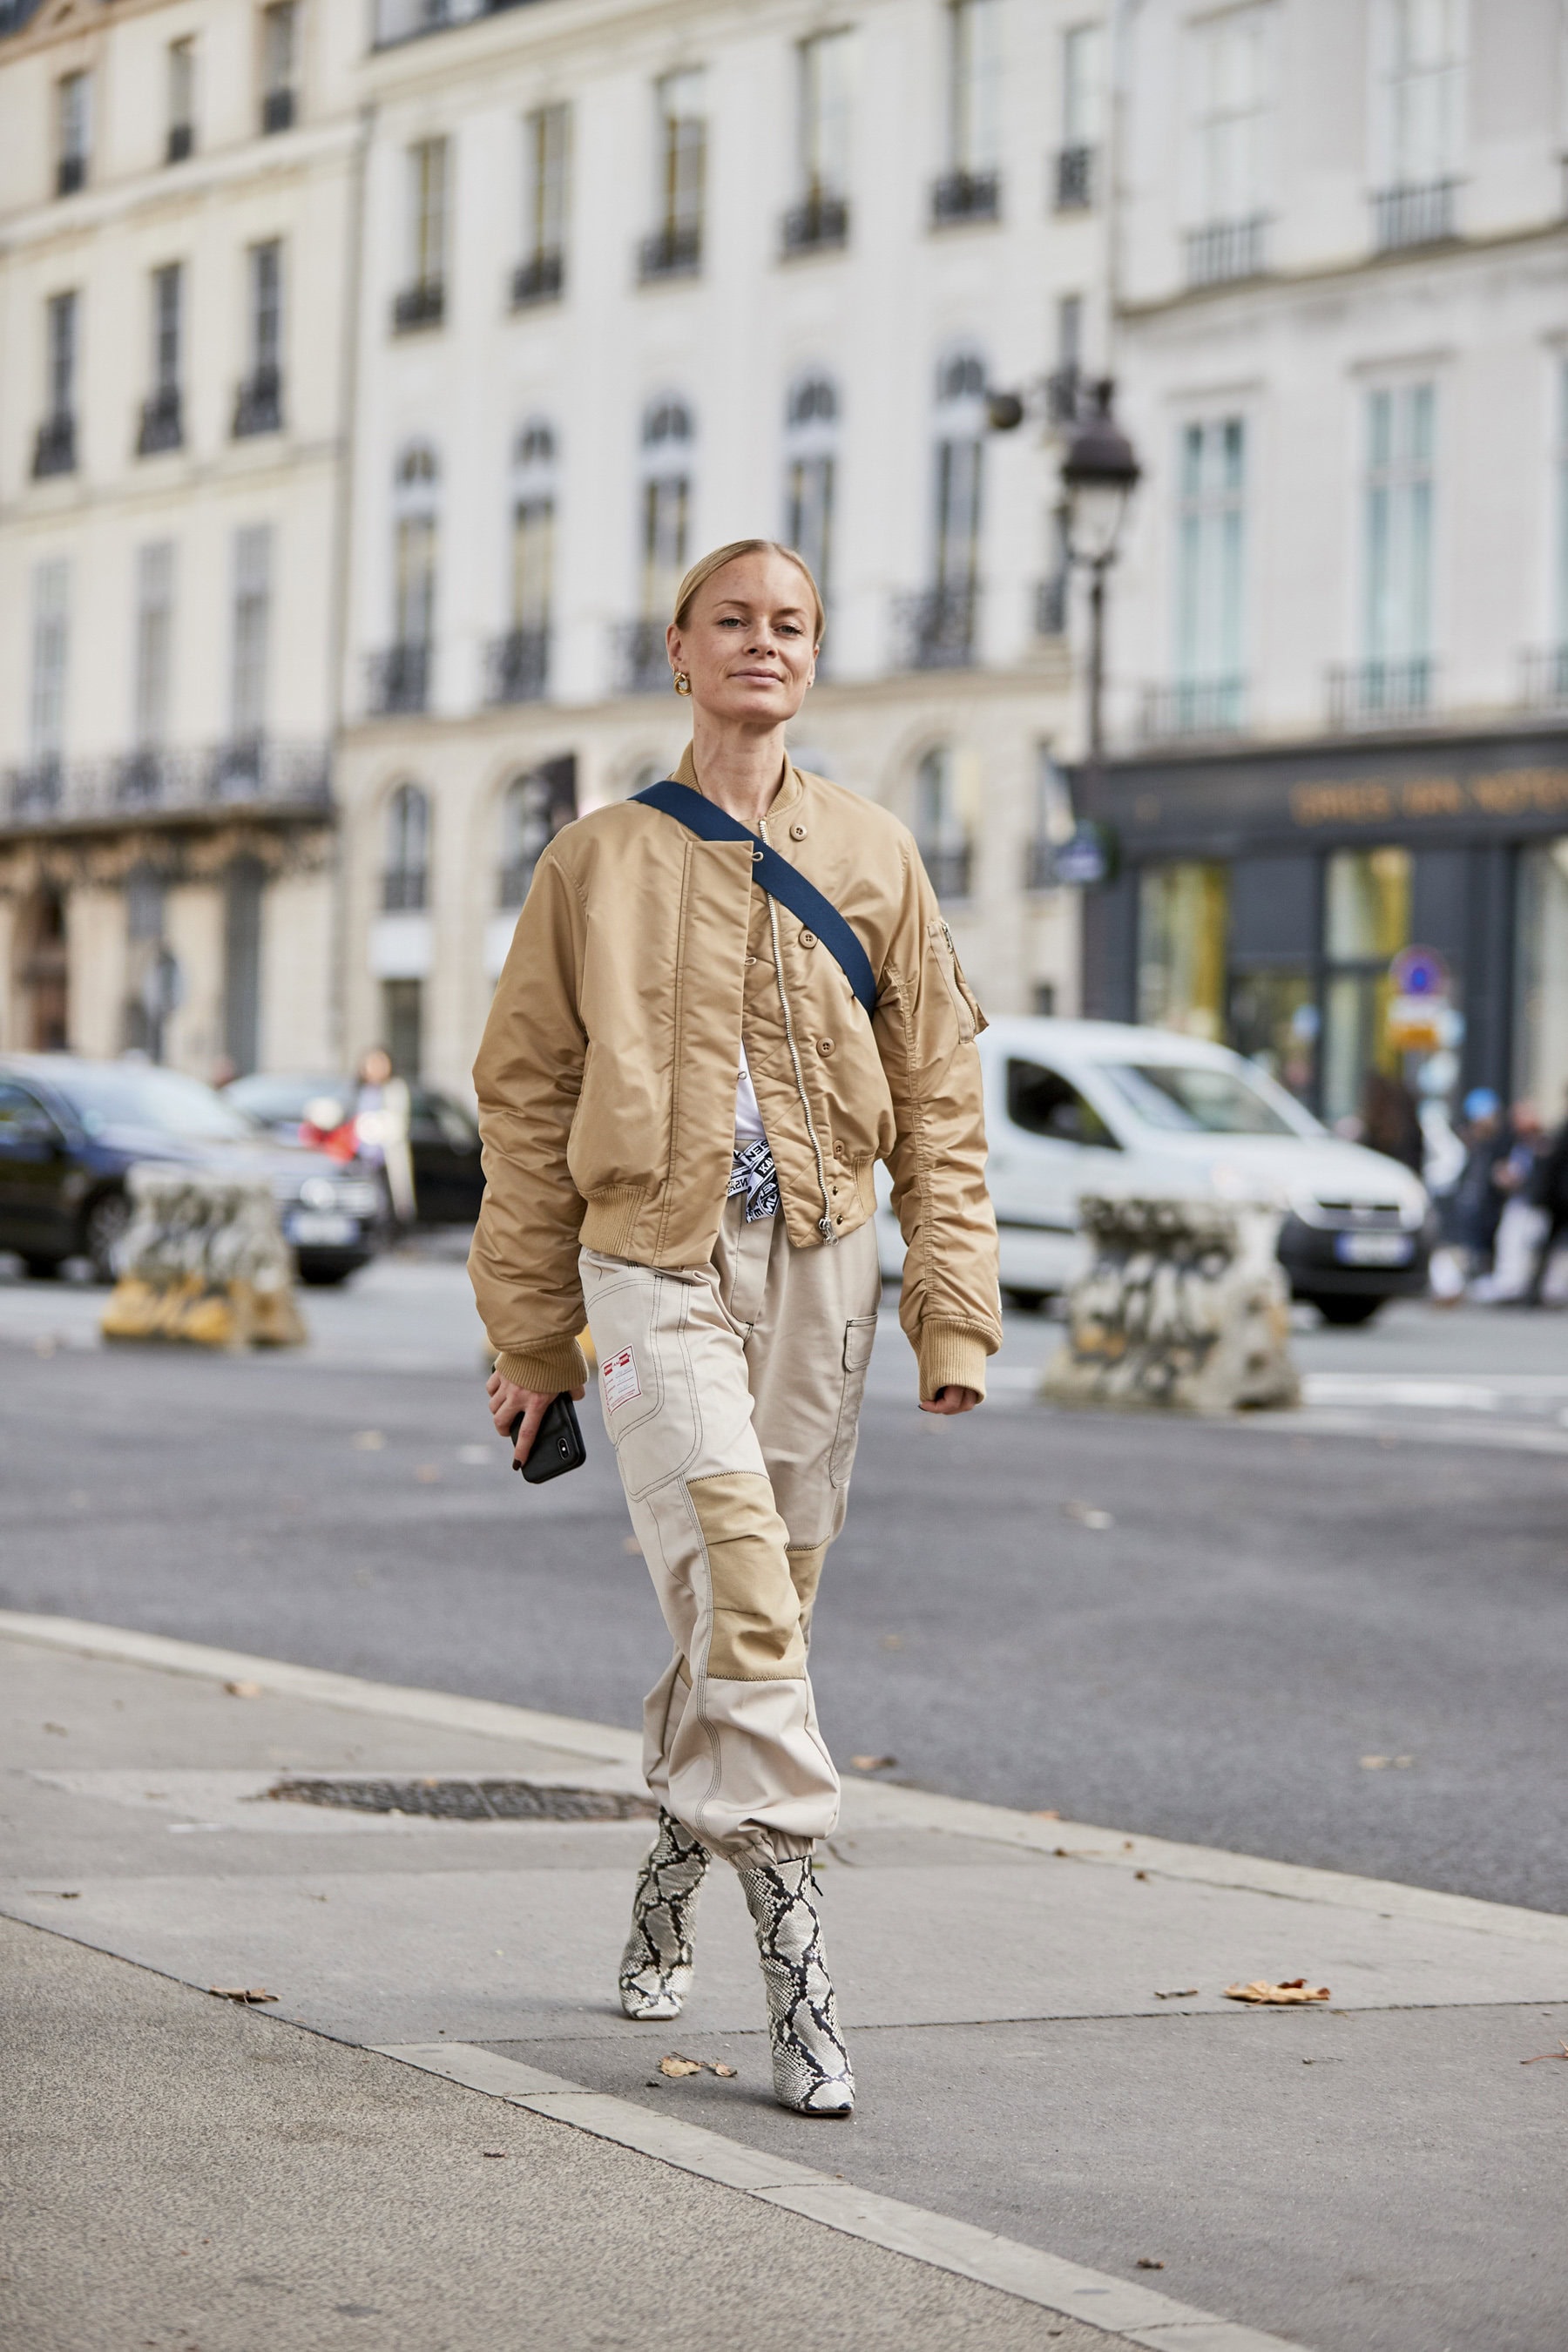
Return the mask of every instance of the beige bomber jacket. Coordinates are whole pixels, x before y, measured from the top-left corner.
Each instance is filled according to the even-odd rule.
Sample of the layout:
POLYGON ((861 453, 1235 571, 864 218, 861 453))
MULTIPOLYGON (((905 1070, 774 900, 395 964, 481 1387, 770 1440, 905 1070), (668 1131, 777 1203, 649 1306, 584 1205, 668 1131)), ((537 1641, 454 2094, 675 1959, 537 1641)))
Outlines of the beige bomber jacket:
MULTIPOLYGON (((952 1382, 984 1392, 984 1359, 1001 1344, 996 1228, 985 1185, 982 1081, 974 1038, 985 1020, 961 971, 911 835, 883 808, 793 766, 760 829, 845 915, 867 949, 879 982, 876 1017, 868 1020, 836 958, 754 882, 745 843, 704 843, 663 812, 627 802, 597 810, 563 829, 541 857, 499 982, 474 1070, 487 1185, 468 1266, 499 1370, 524 1389, 557 1391, 584 1380, 578 1244, 655 1267, 692 1268, 709 1262, 723 1213, 731 1166, 739 1041, 742 1035, 793 1244, 830 1245, 874 1214, 873 1166, 885 1159, 907 1250, 900 1319, 918 1355, 922 1399, 952 1382)), ((697 782, 689 748, 674 775, 697 782)))

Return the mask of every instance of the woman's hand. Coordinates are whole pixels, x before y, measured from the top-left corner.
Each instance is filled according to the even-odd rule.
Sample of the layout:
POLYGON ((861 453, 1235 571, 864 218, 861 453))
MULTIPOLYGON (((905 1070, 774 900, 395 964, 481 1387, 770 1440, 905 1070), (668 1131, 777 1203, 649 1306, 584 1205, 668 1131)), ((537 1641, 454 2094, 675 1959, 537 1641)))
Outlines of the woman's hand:
POLYGON ((941 1389, 933 1400, 920 1402, 920 1410, 924 1412, 948 1416, 972 1412, 982 1401, 980 1394, 972 1388, 949 1384, 941 1389))
MULTIPOLYGON (((503 1436, 510 1435, 512 1423, 521 1413, 522 1421, 513 1450, 512 1462, 521 1467, 527 1460, 542 1418, 558 1391, 541 1392, 525 1390, 504 1379, 498 1371, 492 1371, 487 1381, 487 1393, 496 1430, 503 1436)), ((581 1399, 585 1391, 580 1383, 571 1391, 574 1401, 581 1399)))

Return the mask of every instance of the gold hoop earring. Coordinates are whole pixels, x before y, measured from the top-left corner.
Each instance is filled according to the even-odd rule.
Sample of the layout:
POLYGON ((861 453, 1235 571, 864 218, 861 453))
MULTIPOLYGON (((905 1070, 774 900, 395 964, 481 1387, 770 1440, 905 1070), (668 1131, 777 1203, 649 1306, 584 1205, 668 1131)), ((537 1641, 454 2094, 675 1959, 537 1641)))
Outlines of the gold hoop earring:
POLYGON ((673 676, 674 689, 679 696, 689 696, 691 690, 689 677, 683 671, 676 671, 673 676))

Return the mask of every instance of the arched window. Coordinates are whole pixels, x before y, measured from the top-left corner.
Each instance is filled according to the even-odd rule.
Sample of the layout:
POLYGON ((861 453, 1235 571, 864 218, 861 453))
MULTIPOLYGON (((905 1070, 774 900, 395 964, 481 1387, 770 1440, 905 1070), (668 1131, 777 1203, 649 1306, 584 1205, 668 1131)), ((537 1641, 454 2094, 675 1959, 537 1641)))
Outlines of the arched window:
POLYGON ((515 436, 512 459, 510 598, 510 627, 491 649, 490 699, 506 702, 534 698, 546 692, 552 614, 556 513, 556 437, 551 423, 538 416, 527 420, 515 436))
POLYGON ((383 907, 388 912, 424 910, 428 903, 429 803, 427 794, 418 786, 406 782, 396 788, 388 802, 385 823, 385 861, 383 881, 383 907))
POLYGON ((839 400, 834 379, 818 370, 798 375, 790 388, 786 402, 785 541, 800 551, 815 574, 826 605, 831 595, 831 570, 837 481, 837 450, 839 400))
POLYGON ((436 609, 438 462, 434 448, 426 441, 406 444, 395 462, 394 495, 393 642, 388 653, 381 657, 374 682, 375 708, 385 711, 426 709, 436 609))
POLYGON ((940 364, 937 375, 933 469, 932 586, 923 620, 921 667, 965 667, 973 660, 978 590, 983 453, 985 425, 984 402, 986 373, 984 360, 971 348, 951 352, 940 364))
POLYGON ((500 803, 500 861, 498 902, 502 911, 521 908, 526 897, 539 856, 557 832, 576 815, 575 755, 568 754, 513 778, 505 790, 500 803))
POLYGON ((967 897, 970 891, 973 846, 970 807, 975 778, 972 756, 945 742, 928 751, 918 766, 914 782, 913 829, 926 871, 940 899, 967 897))
POLYGON ((620 633, 620 685, 628 691, 648 691, 668 687, 669 672, 664 639, 679 583, 689 564, 692 493, 691 463, 696 433, 692 410, 681 397, 666 394, 650 400, 642 414, 639 474, 639 618, 620 633))

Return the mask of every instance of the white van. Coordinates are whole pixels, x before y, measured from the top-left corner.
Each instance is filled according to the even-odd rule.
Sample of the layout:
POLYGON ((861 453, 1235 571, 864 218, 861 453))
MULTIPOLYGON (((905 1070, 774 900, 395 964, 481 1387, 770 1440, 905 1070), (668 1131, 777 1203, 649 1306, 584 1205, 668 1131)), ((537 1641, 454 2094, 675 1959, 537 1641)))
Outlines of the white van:
MULTIPOLYGON (((1237 1054, 1167 1031, 1110 1023, 1035 1018, 996 1020, 977 1039, 984 1076, 989 1185, 999 1225, 1002 1291, 1012 1304, 1033 1306, 1069 1286, 1081 1263, 1076 1203, 1087 1192, 1174 1195, 1262 1202, 1284 1211, 1278 1251, 1295 1297, 1315 1303, 1331 1323, 1365 1323, 1386 1297, 1425 1293, 1434 1223, 1424 1184, 1398 1162, 1333 1136, 1288 1092, 1237 1054)), ((884 1275, 897 1277, 904 1249, 879 1169, 879 1245, 884 1275)))

